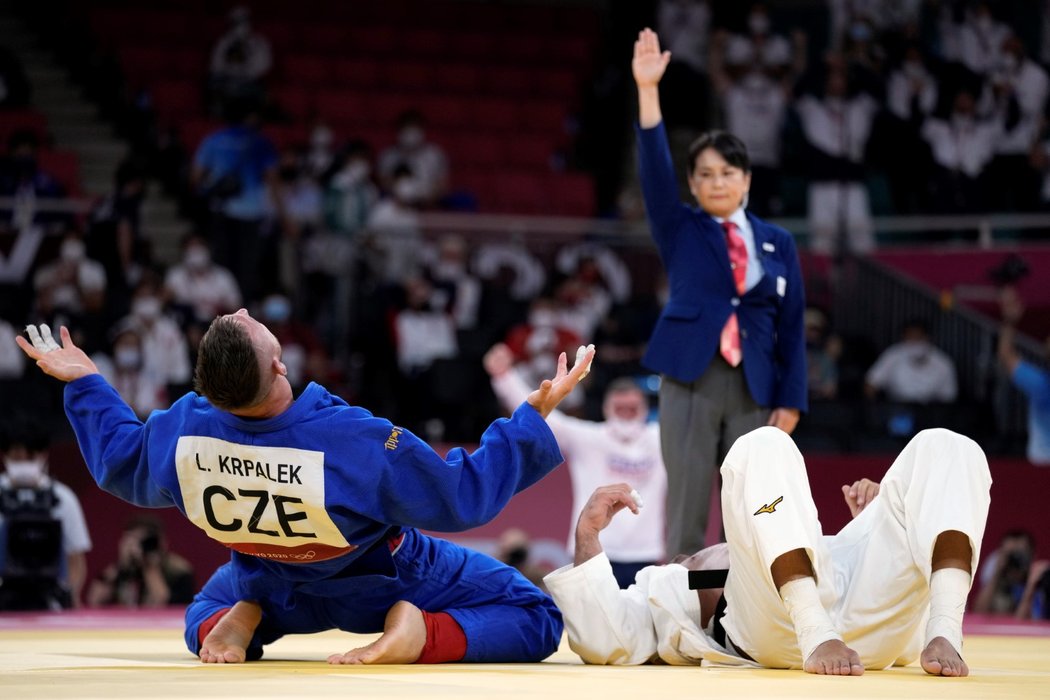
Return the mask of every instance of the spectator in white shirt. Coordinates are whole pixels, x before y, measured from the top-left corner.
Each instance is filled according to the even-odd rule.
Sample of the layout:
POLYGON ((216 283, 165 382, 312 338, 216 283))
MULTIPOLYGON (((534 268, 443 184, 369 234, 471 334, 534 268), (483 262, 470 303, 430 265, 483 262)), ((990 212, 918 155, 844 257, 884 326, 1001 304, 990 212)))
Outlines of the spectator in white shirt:
POLYGON ((900 341, 884 350, 866 374, 866 393, 872 399, 881 392, 891 401, 924 404, 955 401, 957 394, 956 368, 953 360, 930 341, 928 329, 923 322, 915 320, 907 323, 903 328, 900 341))
MULTIPOLYGON (((603 542, 620 587, 626 588, 634 582, 635 575, 643 567, 665 560, 664 545, 666 474, 661 454, 658 422, 647 422, 647 404, 644 394, 632 380, 623 378, 611 382, 606 392, 603 406, 604 420, 599 422, 576 419, 556 410, 548 416, 548 422, 568 463, 573 493, 573 503, 567 548, 571 558, 574 548, 572 525, 595 488, 609 483, 626 482, 640 494, 644 507, 636 518, 622 520, 622 525, 613 524, 603 532, 603 542)), ((494 346, 485 356, 484 364, 491 377, 493 390, 508 411, 519 405, 530 392, 529 385, 513 367, 513 353, 503 344, 494 346)))
POLYGON ((397 122, 397 142, 380 153, 378 171, 381 183, 388 191, 393 191, 395 182, 406 167, 411 176, 413 205, 424 207, 436 204, 446 195, 448 186, 448 162, 444 150, 436 144, 427 140, 423 115, 414 109, 399 115, 397 122))
POLYGON ((212 50, 209 72, 210 87, 213 100, 213 111, 219 113, 226 102, 239 99, 259 99, 263 93, 263 81, 272 68, 272 57, 270 45, 267 39, 252 29, 250 10, 242 5, 230 10, 230 28, 218 41, 212 50))
POLYGON ((1038 199, 1038 174, 1029 161, 1031 150, 1037 141, 1043 120, 1050 84, 1045 70, 1027 56, 1022 43, 1017 37, 1011 36, 1003 41, 1000 66, 991 76, 992 91, 995 97, 997 117, 1003 125, 1002 135, 996 141, 994 157, 988 168, 987 177, 989 208, 1002 211, 1034 208, 1038 199))
POLYGON ((708 118, 709 96, 709 87, 706 75, 711 18, 712 11, 709 0, 659 0, 656 11, 656 28, 666 48, 671 54, 671 61, 667 68, 664 80, 675 86, 667 91, 664 101, 664 115, 669 125, 697 127, 708 118))
POLYGON ((131 323, 137 325, 142 340, 143 370, 167 384, 188 385, 192 378, 192 368, 189 361, 189 351, 186 339, 176 322, 166 315, 158 284, 149 276, 139 283, 133 294, 130 315, 118 324, 131 323))
POLYGON ((931 150, 935 168, 932 180, 933 204, 937 210, 949 212, 982 211, 985 206, 985 192, 981 184, 981 177, 993 156, 995 144, 1002 127, 997 121, 977 118, 975 95, 971 89, 962 87, 955 96, 951 113, 947 118, 932 117, 923 124, 922 133, 931 150))
POLYGON ((811 172, 808 196, 808 214, 812 237, 811 250, 822 255, 832 254, 843 244, 853 253, 865 253, 874 249, 874 233, 868 194, 865 183, 864 158, 878 105, 872 97, 863 93, 851 94, 846 69, 840 59, 832 57, 829 61, 823 96, 805 95, 796 102, 795 109, 800 119, 804 136, 811 149, 811 172))
POLYGON ((940 20, 940 28, 942 52, 946 60, 959 62, 978 75, 987 76, 1000 66, 1001 61, 1000 53, 1004 40, 1012 33, 1007 25, 995 19, 990 2, 979 2, 963 14, 962 22, 957 22, 950 4, 945 3, 940 20))
POLYGON ((218 315, 235 312, 242 304, 242 297, 235 278, 230 271, 214 263, 206 240, 197 234, 191 233, 184 238, 182 262, 169 268, 165 281, 165 287, 173 303, 191 308, 195 320, 209 322, 218 315))
POLYGON ((18 348, 15 342, 16 331, 6 320, 0 318, 0 380, 7 379, 17 379, 22 376, 24 369, 24 354, 18 348))
POLYGON ((152 411, 167 408, 170 404, 166 383, 163 377, 156 374, 156 367, 147 366, 141 329, 133 322, 123 321, 115 331, 111 354, 96 354, 91 357, 102 375, 113 387, 140 419, 145 420, 152 411))

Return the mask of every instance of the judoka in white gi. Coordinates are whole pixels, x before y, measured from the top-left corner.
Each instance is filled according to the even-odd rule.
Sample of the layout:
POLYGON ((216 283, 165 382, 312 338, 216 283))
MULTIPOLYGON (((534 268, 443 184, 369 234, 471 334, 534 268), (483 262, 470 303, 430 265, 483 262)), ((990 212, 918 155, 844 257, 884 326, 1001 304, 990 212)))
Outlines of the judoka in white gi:
POLYGON ((638 512, 627 483, 598 488, 583 511, 577 526, 574 563, 549 574, 544 580, 564 616, 571 648, 588 664, 639 664, 659 660, 671 664, 714 664, 802 669, 819 674, 850 675, 919 661, 928 674, 947 676, 966 676, 969 670, 962 658, 962 614, 978 559, 988 511, 991 479, 984 453, 974 441, 945 429, 924 430, 911 440, 886 473, 874 498, 864 503, 874 484, 843 488, 855 518, 834 536, 823 536, 802 457, 789 435, 773 427, 762 427, 737 440, 722 466, 722 505, 727 543, 706 549, 681 563, 644 568, 630 589, 618 590, 599 540, 599 532, 624 508, 638 512), (726 568, 730 569, 724 590, 725 615, 714 615, 720 590, 689 590, 689 569, 726 568))

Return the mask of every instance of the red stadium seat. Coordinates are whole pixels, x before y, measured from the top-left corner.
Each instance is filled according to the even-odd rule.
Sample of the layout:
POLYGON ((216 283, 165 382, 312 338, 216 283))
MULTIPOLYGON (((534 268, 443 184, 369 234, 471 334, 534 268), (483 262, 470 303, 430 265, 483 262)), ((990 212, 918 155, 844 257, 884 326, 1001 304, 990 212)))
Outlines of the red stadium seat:
POLYGON ((300 26, 299 39, 299 44, 302 50, 318 54, 327 54, 335 56, 349 54, 352 50, 351 37, 346 25, 340 23, 332 24, 321 22, 314 22, 300 26))
POLYGON ((357 55, 366 56, 386 56, 398 53, 397 31, 394 27, 374 26, 351 27, 348 31, 350 38, 350 44, 357 55))
POLYGON ((565 130, 566 108, 561 102, 553 100, 543 100, 533 99, 522 103, 518 106, 519 120, 519 128, 536 132, 543 132, 560 136, 565 130))
POLYGON ((75 152, 63 150, 51 150, 43 149, 38 152, 37 157, 40 170, 51 176, 71 195, 77 195, 81 193, 81 180, 79 158, 75 152))
POLYGON ((392 62, 381 65, 381 73, 384 79, 384 84, 387 89, 393 92, 402 91, 422 91, 431 89, 433 83, 434 69, 431 64, 419 61, 409 62, 392 62))
POLYGON ((43 114, 31 109, 20 109, 16 110, 6 110, 0 111, 0 149, 6 152, 8 140, 12 133, 19 131, 28 131, 32 133, 40 144, 46 146, 50 140, 46 118, 43 114))
POLYGON ((583 173, 556 173, 549 177, 547 182, 550 194, 552 213, 567 216, 592 217, 596 215, 596 198, 593 177, 583 173))
POLYGON ((173 123, 184 118, 202 114, 202 101, 201 88, 197 82, 184 80, 168 80, 154 83, 150 88, 150 92, 155 111, 165 123, 173 123))
POLYGON ((492 98, 485 98, 473 101, 472 108, 474 115, 473 122, 480 127, 493 130, 513 131, 518 128, 518 103, 512 99, 492 98))
POLYGON ((448 151, 449 160, 457 166, 463 165, 471 168, 484 167, 503 167, 506 161, 506 152, 504 146, 507 141, 504 137, 474 130, 470 130, 457 136, 450 145, 448 151))
POLYGON ((379 64, 375 61, 370 59, 341 59, 333 63, 334 84, 340 88, 372 88, 380 84, 379 64))
POLYGON ((482 70, 474 63, 446 63, 442 66, 437 66, 434 71, 434 88, 438 90, 472 95, 479 90, 482 84, 482 70))
POLYGON ((148 87, 153 81, 173 78, 172 71, 173 57, 171 51, 165 48, 136 46, 126 46, 118 50, 119 60, 121 71, 133 88, 138 89, 148 87))
POLYGON ((203 118, 184 120, 174 125, 179 136, 180 141, 191 153, 195 152, 207 135, 223 127, 222 123, 217 121, 203 118))
POLYGON ((419 98, 418 106, 428 124, 432 125, 436 128, 453 127, 461 127, 470 120, 471 112, 469 103, 461 97, 451 97, 440 96, 436 97, 419 98))
POLYGON ((515 67, 489 66, 482 73, 483 87, 487 93, 498 96, 525 98, 531 94, 536 77, 534 70, 515 67))
POLYGON ((459 59, 486 63, 491 61, 493 56, 499 56, 499 47, 495 44, 495 40, 491 33, 461 33, 449 42, 448 53, 450 59, 459 59))
POLYGON ((402 49, 402 53, 406 58, 434 60, 440 62, 448 59, 446 53, 450 39, 445 33, 431 29, 415 29, 405 31, 400 38, 399 42, 402 49))
POLYGON ((527 172, 513 171, 504 171, 495 175, 494 194, 496 199, 495 206, 498 211, 526 214, 534 214, 549 213, 550 207, 549 195, 542 175, 527 172))
POLYGON ((342 124, 364 124, 370 122, 368 102, 368 94, 341 90, 330 90, 317 93, 314 98, 317 115, 321 118, 342 124))
POLYGON ((549 171, 551 158, 553 152, 552 139, 546 136, 539 135, 519 134, 505 143, 506 163, 511 167, 522 169, 542 171, 549 171))
POLYGON ((544 71, 541 78, 536 79, 536 95, 560 99, 564 101, 569 100, 578 100, 581 92, 581 79, 573 70, 553 68, 544 71))
POLYGON ((309 55, 290 55, 282 60, 281 71, 284 84, 289 85, 314 86, 328 85, 332 80, 331 62, 323 58, 309 55))
POLYGON ((272 90, 272 97, 282 111, 290 117, 299 121, 307 119, 313 115, 314 109, 313 92, 306 88, 293 85, 285 85, 272 90))

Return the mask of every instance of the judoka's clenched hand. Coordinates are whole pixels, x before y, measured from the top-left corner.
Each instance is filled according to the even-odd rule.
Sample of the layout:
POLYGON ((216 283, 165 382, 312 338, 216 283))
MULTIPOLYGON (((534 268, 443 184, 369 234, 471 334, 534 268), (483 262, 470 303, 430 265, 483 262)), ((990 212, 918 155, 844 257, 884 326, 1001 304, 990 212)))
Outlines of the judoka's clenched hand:
POLYGON ((880 488, 880 484, 865 478, 855 482, 851 485, 843 485, 841 488, 846 502, 851 512, 851 516, 855 518, 859 513, 863 511, 878 494, 880 488))
POLYGON ((72 342, 68 329, 64 326, 60 328, 61 346, 54 340, 50 328, 45 324, 41 324, 39 329, 33 325, 26 326, 26 332, 31 340, 27 340, 21 336, 16 337, 16 344, 47 374, 67 382, 92 374, 98 374, 98 368, 87 355, 72 342))
POLYGON ((575 564, 579 565, 595 556, 602 551, 599 539, 599 532, 607 527, 615 515, 625 508, 637 515, 640 509, 640 505, 631 486, 625 483, 598 487, 583 508, 577 523, 575 535, 575 564))
POLYGON ((595 350, 592 344, 583 352, 582 357, 578 354, 576 363, 570 372, 567 368, 567 358, 564 352, 560 354, 556 376, 552 379, 544 380, 539 388, 528 396, 527 400, 545 419, 573 389, 588 372, 595 355, 595 350))

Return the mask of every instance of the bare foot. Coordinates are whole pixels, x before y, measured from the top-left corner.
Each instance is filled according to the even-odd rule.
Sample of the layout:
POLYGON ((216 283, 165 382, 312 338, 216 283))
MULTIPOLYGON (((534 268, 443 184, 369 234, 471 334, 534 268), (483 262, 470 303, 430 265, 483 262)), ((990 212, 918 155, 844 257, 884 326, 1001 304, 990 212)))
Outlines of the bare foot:
POLYGON ((333 654, 328 659, 329 664, 408 664, 416 662, 422 653, 426 640, 426 626, 421 610, 407 601, 398 601, 390 610, 385 618, 384 631, 380 638, 368 645, 342 654, 333 654))
POLYGON ((864 668, 857 653, 848 647, 841 640, 831 639, 820 644, 811 654, 804 664, 804 672, 825 675, 851 675, 858 676, 864 674, 864 668))
POLYGON ((929 674, 950 677, 960 677, 967 676, 969 672, 968 667, 956 649, 943 637, 935 637, 922 652, 920 659, 921 666, 929 674))
POLYGON ((219 621, 203 641, 199 654, 200 659, 205 663, 241 663, 245 661, 247 648, 261 619, 261 609, 258 604, 240 600, 219 621))

